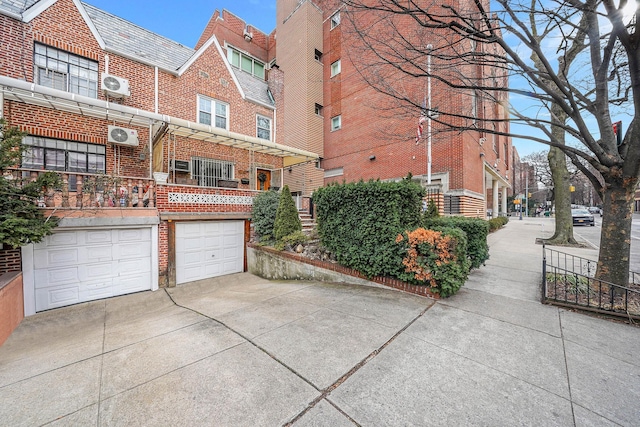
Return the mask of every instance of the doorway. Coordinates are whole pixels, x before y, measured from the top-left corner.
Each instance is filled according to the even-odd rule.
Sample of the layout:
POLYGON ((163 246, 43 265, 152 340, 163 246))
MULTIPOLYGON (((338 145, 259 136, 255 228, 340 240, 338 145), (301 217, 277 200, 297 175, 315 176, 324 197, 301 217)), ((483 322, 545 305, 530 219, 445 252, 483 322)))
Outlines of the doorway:
POLYGON ((271 186, 271 171, 266 169, 256 169, 256 190, 263 191, 268 190, 271 186))

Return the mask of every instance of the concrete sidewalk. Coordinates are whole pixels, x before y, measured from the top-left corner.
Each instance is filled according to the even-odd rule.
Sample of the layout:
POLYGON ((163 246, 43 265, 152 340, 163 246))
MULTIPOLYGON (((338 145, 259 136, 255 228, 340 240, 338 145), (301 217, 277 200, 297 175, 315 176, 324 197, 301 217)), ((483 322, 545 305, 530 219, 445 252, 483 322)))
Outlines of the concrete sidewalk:
POLYGON ((462 290, 453 297, 439 302, 378 287, 308 282, 270 282, 246 273, 193 283, 166 291, 147 292, 50 311, 26 319, 0 349, 0 424, 15 426, 129 426, 201 425, 206 426, 273 426, 291 424, 298 426, 497 425, 568 426, 615 425, 638 426, 640 418, 640 328, 586 316, 538 303, 542 249, 534 239, 552 233, 549 219, 513 219, 505 228, 489 236, 491 257, 486 266, 474 271, 462 290))

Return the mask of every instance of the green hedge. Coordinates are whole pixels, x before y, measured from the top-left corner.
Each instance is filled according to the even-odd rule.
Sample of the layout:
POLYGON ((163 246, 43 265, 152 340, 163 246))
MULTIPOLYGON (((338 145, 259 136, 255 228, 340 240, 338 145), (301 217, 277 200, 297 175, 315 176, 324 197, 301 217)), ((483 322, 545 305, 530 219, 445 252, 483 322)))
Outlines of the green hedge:
POLYGON ((374 181, 331 185, 316 190, 312 196, 316 209, 318 231, 324 246, 335 255, 338 262, 345 266, 359 271, 369 277, 383 275, 396 277, 404 271, 395 238, 406 230, 413 229, 420 225, 420 213, 425 189, 405 178, 400 182, 386 182, 374 181))
POLYGON ((274 223, 274 236, 276 241, 280 241, 284 237, 302 230, 299 214, 289 189, 287 185, 285 185, 281 193, 274 223))
POLYGON ((484 264, 489 257, 489 248, 487 242, 487 237, 490 225, 487 221, 480 219, 457 216, 445 217, 430 218, 424 217, 422 223, 423 227, 433 229, 431 228, 451 227, 460 229, 466 233, 468 244, 467 254, 471 263, 471 268, 478 268, 484 264))
POLYGON ((509 219, 508 217, 504 216, 499 216, 488 221, 489 227, 489 231, 492 232, 497 230, 508 223, 509 219))
POLYGON ((260 193, 255 197, 253 202, 252 219, 255 233, 259 237, 261 241, 269 241, 273 239, 274 235, 274 224, 279 203, 280 195, 276 192, 272 190, 260 193))

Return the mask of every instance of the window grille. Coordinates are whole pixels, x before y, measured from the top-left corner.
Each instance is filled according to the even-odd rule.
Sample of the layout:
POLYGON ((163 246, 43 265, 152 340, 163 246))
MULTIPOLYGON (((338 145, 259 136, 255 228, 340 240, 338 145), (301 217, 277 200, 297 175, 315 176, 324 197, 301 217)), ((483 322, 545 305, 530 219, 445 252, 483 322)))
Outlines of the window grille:
POLYGON ((230 180, 234 178, 234 166, 232 162, 218 160, 200 157, 194 157, 192 160, 192 173, 191 178, 197 180, 198 185, 208 187, 215 187, 219 186, 219 180, 230 180))

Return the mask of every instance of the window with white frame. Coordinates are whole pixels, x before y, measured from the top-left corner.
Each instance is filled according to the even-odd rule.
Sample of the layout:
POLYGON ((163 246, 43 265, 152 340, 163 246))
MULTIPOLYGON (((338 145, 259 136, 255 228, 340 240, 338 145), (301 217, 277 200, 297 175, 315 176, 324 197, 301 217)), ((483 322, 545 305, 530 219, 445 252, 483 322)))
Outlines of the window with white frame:
POLYGON ((249 55, 233 48, 227 45, 227 50, 228 60, 231 65, 264 80, 265 78, 265 64, 249 55))
POLYGON ((70 53, 37 43, 36 42, 34 50, 34 80, 36 84, 77 94, 94 98, 98 98, 98 62, 81 57, 70 53))
POLYGON ((22 158, 22 167, 29 169, 50 170, 76 172, 91 173, 105 173, 106 169, 106 147, 102 145, 60 140, 48 138, 32 136, 26 136, 22 143, 27 147, 22 158))
POLYGON ((271 127, 272 122, 271 118, 265 117, 266 116, 257 115, 257 137, 262 139, 271 140, 271 133, 272 125, 271 127))
POLYGON ((191 178, 197 180, 198 185, 208 187, 218 187, 220 180, 232 180, 234 177, 234 165, 232 162, 220 160, 201 157, 192 157, 191 163, 191 178))
POLYGON ((330 28, 333 29, 336 27, 340 24, 340 12, 338 11, 331 16, 330 21, 330 28))
POLYGON ((335 131, 341 129, 341 115, 340 115, 333 117, 331 120, 331 131, 335 131))
POLYGON ((198 123, 210 125, 224 129, 229 129, 229 105, 220 101, 200 95, 198 95, 198 123))
POLYGON ((340 73, 341 71, 341 62, 339 59, 331 64, 331 77, 333 77, 340 73))

